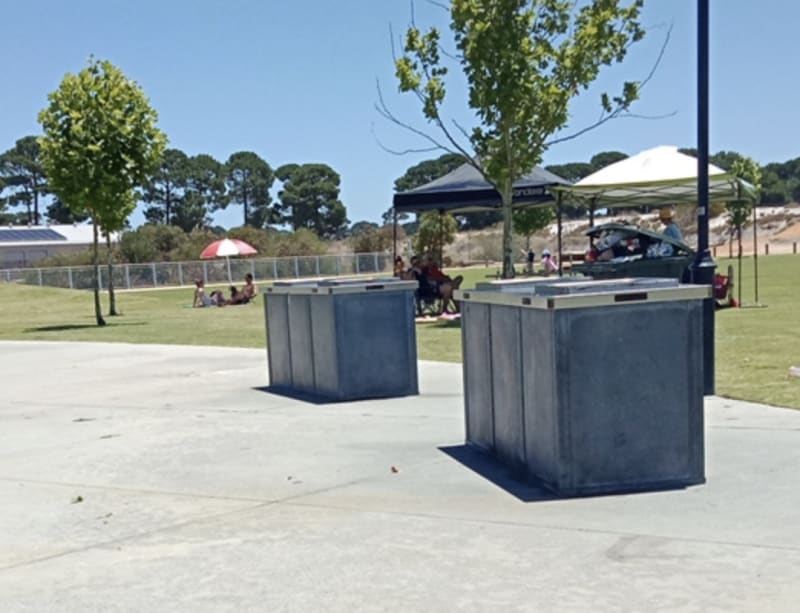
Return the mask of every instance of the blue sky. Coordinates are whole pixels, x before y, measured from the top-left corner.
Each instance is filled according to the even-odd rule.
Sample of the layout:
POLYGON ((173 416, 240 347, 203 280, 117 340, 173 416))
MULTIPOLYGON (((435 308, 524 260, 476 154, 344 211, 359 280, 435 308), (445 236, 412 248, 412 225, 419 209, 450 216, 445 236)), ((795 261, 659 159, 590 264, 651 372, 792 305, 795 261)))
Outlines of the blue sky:
MULTIPOLYGON (((437 154, 391 155, 377 143, 399 150, 424 146, 418 139, 383 120, 374 109, 379 81, 388 105, 400 117, 424 129, 420 111, 411 97, 398 94, 393 72, 390 24, 397 40, 410 21, 412 3, 406 0, 276 0, 30 0, 5 3, 0 48, 5 86, 0 90, 0 152, 24 135, 41 133, 35 117, 65 73, 81 71, 90 55, 113 62, 140 84, 159 114, 159 124, 173 146, 191 154, 208 153, 223 162, 233 151, 254 150, 274 167, 290 162, 328 164, 342 175, 342 198, 351 221, 377 221, 391 203, 393 181, 412 165, 437 154)), ((800 21, 800 4, 792 0, 727 0, 711 2, 711 151, 736 150, 764 163, 798 157, 796 26, 800 21)), ((661 144, 696 145, 696 3, 692 0, 646 0, 643 21, 649 35, 632 49, 626 62, 605 72, 595 86, 575 101, 568 134, 595 120, 600 91, 614 91, 623 80, 641 80, 650 70, 669 25, 674 29, 663 61, 632 111, 645 116, 674 115, 660 120, 627 118, 615 120, 575 140, 554 147, 545 153, 544 164, 585 161, 598 151, 619 150, 631 154, 661 144)), ((449 87, 446 113, 464 123, 470 123, 463 80, 455 73, 449 87)), ((416 24, 444 26, 444 40, 450 42, 446 13, 431 3, 416 0, 416 24)), ((241 208, 232 207, 215 218, 224 226, 240 224, 241 208)), ((142 222, 141 211, 132 218, 134 225, 142 222)))

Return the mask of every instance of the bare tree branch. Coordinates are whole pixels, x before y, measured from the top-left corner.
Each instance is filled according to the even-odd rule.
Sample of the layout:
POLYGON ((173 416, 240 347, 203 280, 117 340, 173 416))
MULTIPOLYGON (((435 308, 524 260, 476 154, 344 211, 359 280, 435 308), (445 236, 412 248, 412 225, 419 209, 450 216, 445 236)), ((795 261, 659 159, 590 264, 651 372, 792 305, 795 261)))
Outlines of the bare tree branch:
POLYGON ((427 0, 428 4, 435 6, 449 13, 451 9, 451 7, 441 2, 439 2, 435 0, 427 0))
POLYGON ((452 122, 454 125, 464 137, 467 141, 470 141, 470 137, 465 128, 460 125, 454 118, 452 122))
POLYGON ((378 80, 376 78, 376 87, 379 101, 374 106, 380 115, 391 122, 417 135, 431 143, 434 149, 441 149, 446 151, 450 151, 447 147, 443 145, 427 133, 409 124, 402 121, 393 114, 386 105, 383 97, 381 88, 378 80))
POLYGON ((374 123, 371 126, 371 132, 378 146, 384 151, 391 154, 399 156, 414 153, 428 153, 441 150, 443 149, 441 147, 435 146, 426 148, 398 150, 392 149, 384 145, 376 134, 374 123))
MULTIPOLYGON (((588 126, 574 133, 564 137, 554 139, 545 143, 545 147, 549 147, 553 145, 562 143, 576 138, 596 128, 612 119, 625 117, 630 118, 655 119, 661 119, 677 115, 677 110, 663 115, 649 116, 645 116, 627 113, 622 105, 619 105, 609 113, 601 112, 600 118, 596 121, 588 126)), ((664 56, 666 48, 670 39, 673 26, 670 25, 663 41, 656 59, 651 69, 645 78, 639 83, 638 87, 640 91, 653 77, 664 56)))
POLYGON ((651 80, 654 75, 664 56, 666 48, 670 40, 673 27, 674 25, 670 24, 660 49, 656 60, 650 72, 640 84, 639 87, 640 90, 651 80))

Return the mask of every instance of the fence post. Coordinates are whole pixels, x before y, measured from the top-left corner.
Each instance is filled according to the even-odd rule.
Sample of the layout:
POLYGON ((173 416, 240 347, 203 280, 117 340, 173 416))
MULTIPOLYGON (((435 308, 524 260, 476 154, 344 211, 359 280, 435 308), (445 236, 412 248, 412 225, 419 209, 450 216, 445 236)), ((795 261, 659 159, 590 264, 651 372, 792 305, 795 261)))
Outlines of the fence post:
POLYGON ((355 272, 356 274, 360 274, 359 254, 354 254, 355 264, 355 272))
POLYGON ((765 243, 765 255, 769 255, 769 244, 767 243, 765 243))
POLYGON ((157 287, 157 274, 156 267, 155 263, 151 263, 152 276, 153 282, 153 287, 157 287))
POLYGON ((793 254, 797 254, 797 242, 793 242, 793 254))
POLYGON ((184 285, 183 274, 183 269, 182 262, 178 262, 178 269, 179 285, 182 286, 184 285))
POLYGON ((278 279, 277 260, 278 259, 274 259, 272 260, 273 268, 273 279, 276 280, 278 279))
POLYGON ((295 278, 299 278, 300 277, 299 270, 299 260, 297 256, 294 256, 294 258, 295 278))
POLYGON ((208 264, 205 260, 203 263, 203 277, 204 283, 208 283, 208 270, 207 268, 208 264))
POLYGON ((41 287, 43 284, 42 270, 40 267, 38 270, 37 268, 38 278, 38 285, 41 287))
POLYGON ((130 265, 126 263, 125 268, 125 273, 126 285, 127 289, 131 289, 130 272, 130 265))
POLYGON ((74 289, 73 283, 72 268, 68 268, 68 281, 69 287, 70 289, 74 289))
POLYGON ((717 246, 713 246, 712 250, 712 254, 715 259, 717 256, 717 246))
POLYGON ((374 253, 374 271, 377 275, 378 272, 378 252, 374 253))
POLYGON ((335 258, 336 266, 336 275, 339 276, 341 275, 341 273, 340 256, 336 255, 335 258))
POLYGON ((320 257, 318 254, 315 258, 315 273, 318 278, 320 275, 320 257))

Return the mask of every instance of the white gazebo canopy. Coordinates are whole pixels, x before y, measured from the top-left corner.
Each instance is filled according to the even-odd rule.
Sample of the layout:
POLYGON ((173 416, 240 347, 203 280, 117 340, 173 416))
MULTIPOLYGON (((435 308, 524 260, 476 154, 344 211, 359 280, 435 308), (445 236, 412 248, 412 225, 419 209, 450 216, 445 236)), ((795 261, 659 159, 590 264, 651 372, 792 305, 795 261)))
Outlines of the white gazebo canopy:
MULTIPOLYGON (((697 202, 697 158, 680 152, 676 146, 658 146, 612 164, 590 175, 570 186, 555 186, 552 190, 562 192, 561 202, 565 204, 576 204, 590 206, 595 209, 600 208, 655 206, 697 202)), ((756 191, 750 184, 716 166, 709 164, 709 202, 758 199, 756 191)))

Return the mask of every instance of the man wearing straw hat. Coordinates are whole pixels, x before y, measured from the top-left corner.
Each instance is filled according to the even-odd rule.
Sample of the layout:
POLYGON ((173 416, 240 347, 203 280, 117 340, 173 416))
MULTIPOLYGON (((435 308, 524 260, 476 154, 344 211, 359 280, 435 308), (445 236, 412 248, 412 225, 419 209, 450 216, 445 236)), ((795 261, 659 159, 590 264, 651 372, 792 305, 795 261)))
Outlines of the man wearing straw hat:
MULTIPOLYGON (((683 240, 681 231, 673 218, 673 211, 669 208, 663 208, 659 210, 659 219, 665 226, 662 232, 665 236, 681 241, 683 240)), ((672 245, 662 243, 659 250, 661 256, 671 256, 674 252, 672 245)))
POLYGON ((659 209, 659 219, 665 226, 665 227, 662 233, 667 236, 681 241, 683 240, 681 231, 675 222, 674 222, 672 209, 668 208, 659 209))

